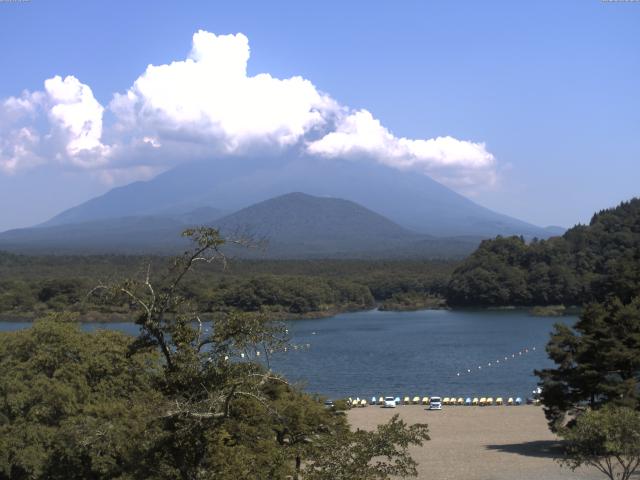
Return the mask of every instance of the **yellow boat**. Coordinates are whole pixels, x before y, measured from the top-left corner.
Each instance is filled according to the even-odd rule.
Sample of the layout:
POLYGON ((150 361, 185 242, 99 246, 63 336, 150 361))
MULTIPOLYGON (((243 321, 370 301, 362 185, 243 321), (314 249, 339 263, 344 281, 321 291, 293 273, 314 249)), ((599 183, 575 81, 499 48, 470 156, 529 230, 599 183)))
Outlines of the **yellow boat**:
POLYGON ((419 404, 420 402, 420 397, 418 396, 414 396, 412 400, 412 403, 415 404, 419 404))
POLYGON ((444 397, 442 403, 444 405, 449 405, 450 402, 450 398, 448 397, 444 397))
POLYGON ((509 397, 507 401, 507 405, 513 406, 512 405, 514 404, 514 400, 513 397, 509 397))
POLYGON ((407 405, 410 404, 411 401, 409 396, 405 396, 403 400, 403 404, 407 405))
POLYGON ((422 398, 422 404, 425 405, 429 405, 430 401, 429 397, 426 396, 422 398))
POLYGON ((461 406, 464 405, 464 400, 461 396, 457 401, 457 405, 461 406))
POLYGON ((487 405, 493 405, 494 401, 493 397, 488 397, 487 400, 487 405))
POLYGON ((502 397, 498 397, 496 400, 496 405, 503 405, 503 399, 502 397))
POLYGON ((487 403, 487 398, 485 397, 481 397, 479 403, 480 406, 485 406, 487 403))
POLYGON ((479 405, 479 401, 478 397, 474 397, 472 401, 472 405, 474 406, 478 406, 479 405))

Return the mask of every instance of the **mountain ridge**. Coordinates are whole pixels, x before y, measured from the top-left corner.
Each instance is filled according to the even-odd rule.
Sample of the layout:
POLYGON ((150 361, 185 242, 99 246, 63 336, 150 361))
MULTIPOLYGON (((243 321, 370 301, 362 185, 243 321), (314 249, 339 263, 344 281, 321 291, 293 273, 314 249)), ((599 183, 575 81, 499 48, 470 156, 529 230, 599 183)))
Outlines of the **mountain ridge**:
POLYGON ((309 159, 304 157, 293 159, 282 159, 278 162, 269 161, 269 166, 259 158, 226 158, 215 161, 186 163, 169 170, 146 182, 137 182, 114 189, 57 215, 41 225, 48 226, 91 220, 136 215, 157 215, 169 210, 184 212, 201 207, 212 207, 228 212, 233 212, 262 201, 295 191, 301 191, 314 196, 340 198, 353 201, 388 218, 401 226, 419 233, 443 237, 466 235, 488 237, 514 234, 529 237, 547 237, 551 234, 545 229, 487 209, 426 176, 412 171, 402 171, 380 164, 358 161, 309 159))
MULTIPOLYGON (((256 243, 265 240, 269 243, 265 249, 242 249, 229 245, 227 251, 234 256, 257 258, 432 258, 459 257, 471 252, 480 243, 480 238, 438 238, 410 231, 379 214, 349 200, 314 196, 299 192, 293 192, 257 203, 216 219, 195 219, 193 211, 179 216, 134 216, 14 230, 0 234, 0 249, 24 253, 145 253, 174 254, 187 246, 188 241, 180 236, 181 230, 204 223, 219 229, 226 238, 246 237, 256 243)), ((194 211, 212 214, 211 210, 205 208, 194 211)))

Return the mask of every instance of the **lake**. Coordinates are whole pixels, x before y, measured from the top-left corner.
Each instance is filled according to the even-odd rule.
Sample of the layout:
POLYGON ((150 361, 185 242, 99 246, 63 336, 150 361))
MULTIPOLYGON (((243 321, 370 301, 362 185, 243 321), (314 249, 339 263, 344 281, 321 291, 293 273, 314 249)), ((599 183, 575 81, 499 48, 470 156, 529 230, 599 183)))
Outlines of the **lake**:
MULTIPOLYGON (((375 311, 342 314, 323 319, 299 320, 287 322, 293 343, 310 347, 277 354, 271 365, 291 380, 304 383, 306 390, 333 398, 352 397, 423 395, 459 396, 527 397, 536 386, 537 380, 532 370, 551 366, 544 349, 554 322, 574 323, 578 317, 567 316, 559 318, 535 317, 522 310, 490 311, 461 311, 431 310, 411 312, 385 312, 375 311)), ((137 327, 132 323, 83 324, 84 329, 90 331, 100 328, 111 328, 135 335, 137 327)), ((28 322, 0 322, 0 331, 29 327, 28 322)))

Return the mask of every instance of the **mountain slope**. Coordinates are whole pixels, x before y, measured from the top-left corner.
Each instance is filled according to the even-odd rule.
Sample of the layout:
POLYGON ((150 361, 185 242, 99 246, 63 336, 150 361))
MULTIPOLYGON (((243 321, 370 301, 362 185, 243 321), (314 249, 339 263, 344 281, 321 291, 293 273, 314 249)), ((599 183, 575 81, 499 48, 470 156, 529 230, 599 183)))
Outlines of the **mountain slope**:
POLYGON ((138 215, 161 215, 168 210, 185 212, 200 207, 213 207, 226 211, 235 211, 249 205, 293 191, 303 191, 311 195, 341 198, 353 201, 368 208, 413 231, 436 236, 475 236, 516 235, 548 237, 549 233, 544 229, 492 211, 477 204, 426 176, 410 171, 402 171, 379 164, 367 162, 298 158, 263 161, 259 158, 229 158, 219 160, 184 164, 166 172, 147 182, 138 182, 115 189, 58 215, 44 225, 58 225, 99 219, 138 215))
POLYGON ((417 234, 410 232, 384 217, 351 201, 335 198, 322 198, 300 193, 290 193, 250 206, 219 220, 213 223, 223 232, 246 231, 275 243, 297 244, 301 243, 318 245, 324 247, 330 244, 342 247, 360 248, 365 244, 370 247, 379 246, 384 242, 403 242, 419 238, 417 234))
POLYGON ((381 215, 350 201, 334 198, 322 198, 300 193, 290 193, 242 209, 235 213, 213 221, 204 217, 213 213, 208 209, 200 209, 181 216, 182 222, 170 217, 140 216, 100 220, 9 231, 0 235, 0 249, 23 252, 56 253, 155 253, 174 254, 187 245, 186 240, 180 237, 180 232, 188 226, 208 224, 220 229, 229 238, 248 237, 256 243, 266 240, 266 248, 254 249, 227 248, 227 252, 233 255, 257 258, 339 258, 458 257, 469 253, 479 244, 479 238, 442 239, 412 232, 400 226, 381 215))

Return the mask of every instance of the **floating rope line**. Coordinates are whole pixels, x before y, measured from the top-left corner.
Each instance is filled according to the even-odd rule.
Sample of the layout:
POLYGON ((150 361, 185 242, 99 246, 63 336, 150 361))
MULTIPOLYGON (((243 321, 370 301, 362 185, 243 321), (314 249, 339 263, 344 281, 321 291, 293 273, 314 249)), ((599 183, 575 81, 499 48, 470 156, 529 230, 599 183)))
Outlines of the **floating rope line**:
MULTIPOLYGON (((536 351, 536 346, 529 348, 525 348, 517 352, 510 355, 505 355, 502 361, 499 359, 492 361, 487 362, 485 368, 495 368, 500 366, 511 360, 515 360, 516 358, 520 358, 528 354, 536 351)), ((459 377, 467 375, 471 375, 475 371, 481 371, 483 367, 484 363, 476 367, 478 368, 472 367, 458 371, 455 376, 459 377)))

